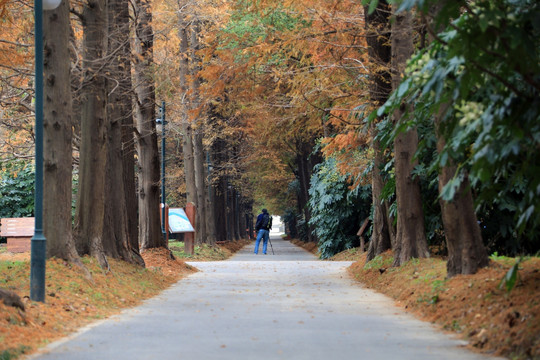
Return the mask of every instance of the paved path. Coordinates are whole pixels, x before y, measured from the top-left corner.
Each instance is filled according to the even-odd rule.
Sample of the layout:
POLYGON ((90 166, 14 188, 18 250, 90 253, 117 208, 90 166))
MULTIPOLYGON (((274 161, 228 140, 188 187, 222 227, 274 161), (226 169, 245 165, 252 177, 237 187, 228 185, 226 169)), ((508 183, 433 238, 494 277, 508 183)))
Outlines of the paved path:
POLYGON ((487 359, 483 356, 472 353, 462 348, 463 343, 437 331, 429 324, 416 320, 399 309, 388 298, 361 287, 348 277, 345 270, 350 262, 319 262, 313 255, 276 237, 272 242, 275 256, 269 246, 269 255, 253 255, 253 245, 245 248, 228 261, 190 263, 202 271, 192 275, 140 306, 84 329, 67 339, 50 345, 43 354, 32 357, 40 359, 191 359, 195 360, 216 359, 326 359, 330 360, 353 359, 464 359, 487 359))

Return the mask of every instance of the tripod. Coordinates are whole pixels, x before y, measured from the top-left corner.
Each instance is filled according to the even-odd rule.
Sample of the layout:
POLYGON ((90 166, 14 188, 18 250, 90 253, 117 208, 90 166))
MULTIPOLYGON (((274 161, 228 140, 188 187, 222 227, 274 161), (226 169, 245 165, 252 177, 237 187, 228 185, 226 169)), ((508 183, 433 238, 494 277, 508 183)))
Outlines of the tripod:
POLYGON ((273 255, 275 255, 272 244, 270 239, 270 235, 268 238, 268 241, 270 245, 272 252, 273 255))

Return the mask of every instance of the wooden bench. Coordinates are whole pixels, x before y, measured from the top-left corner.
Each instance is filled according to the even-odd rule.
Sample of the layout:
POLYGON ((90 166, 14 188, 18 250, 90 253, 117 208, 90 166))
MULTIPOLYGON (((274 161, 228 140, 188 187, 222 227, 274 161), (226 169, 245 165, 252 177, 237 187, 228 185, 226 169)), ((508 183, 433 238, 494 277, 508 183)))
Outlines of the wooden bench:
POLYGON ((7 238, 7 251, 14 253, 29 252, 30 250, 31 239, 34 234, 34 229, 35 221, 33 217, 31 218, 4 218, 0 220, 0 236, 7 238))

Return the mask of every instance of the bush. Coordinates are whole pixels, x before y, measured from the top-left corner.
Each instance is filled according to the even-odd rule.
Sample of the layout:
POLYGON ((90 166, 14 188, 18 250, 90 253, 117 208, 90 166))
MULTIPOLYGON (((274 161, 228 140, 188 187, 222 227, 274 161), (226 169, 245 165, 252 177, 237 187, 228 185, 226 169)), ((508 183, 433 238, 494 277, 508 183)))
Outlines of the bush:
POLYGON ((336 167, 336 161, 332 158, 328 158, 322 163, 316 166, 311 181, 309 193, 310 197, 309 204, 311 215, 310 225, 314 226, 319 241, 318 245, 321 258, 328 258, 342 251, 358 245, 357 232, 362 220, 369 216, 371 205, 371 185, 361 186, 351 190, 348 175, 340 175, 336 167))
POLYGON ((0 172, 0 218, 17 217, 29 217, 33 216, 34 208, 34 167, 24 162, 9 162, 0 172))

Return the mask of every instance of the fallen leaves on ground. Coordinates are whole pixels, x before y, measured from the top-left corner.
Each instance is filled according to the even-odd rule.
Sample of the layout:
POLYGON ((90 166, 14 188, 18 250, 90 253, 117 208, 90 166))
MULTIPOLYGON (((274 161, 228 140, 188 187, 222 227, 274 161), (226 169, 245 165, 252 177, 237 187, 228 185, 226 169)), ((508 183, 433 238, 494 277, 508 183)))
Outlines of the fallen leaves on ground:
MULTIPOLYGON (((26 307, 26 311, 7 306, 0 301, 0 359, 8 358, 13 359, 20 355, 31 353, 50 342, 65 336, 98 319, 102 319, 119 312, 123 309, 135 306, 145 299, 154 296, 181 278, 197 270, 178 259, 171 258, 169 249, 148 249, 141 254, 146 263, 146 268, 109 258, 111 271, 106 274, 92 257, 83 257, 82 261, 92 275, 92 282, 86 279, 82 270, 70 263, 59 259, 48 259, 46 266, 46 298, 44 303, 30 301, 29 296, 30 288, 29 283, 30 265, 28 253, 20 254, 0 253, 0 286, 13 291, 21 297, 26 307)), ((228 256, 243 246, 230 241, 223 249, 228 256)))
MULTIPOLYGON (((424 320, 438 324, 444 330, 455 333, 469 342, 469 348, 483 353, 499 355, 514 359, 540 359, 540 257, 530 257, 519 265, 519 280, 511 293, 499 288, 502 279, 518 259, 504 257, 492 258, 490 266, 473 275, 459 275, 450 279, 446 278, 446 262, 443 258, 414 259, 399 268, 391 267, 393 259, 391 250, 382 254, 366 264, 366 253, 354 248, 341 252, 328 260, 335 261, 354 261, 349 270, 353 277, 365 286, 395 299, 397 304, 424 320)), ((292 242, 316 254, 316 244, 293 240, 292 242)))
POLYGON ((498 288, 501 280, 516 260, 512 259, 492 260, 490 266, 473 275, 459 275, 446 280, 446 262, 441 258, 415 259, 398 268, 391 267, 393 253, 387 252, 366 265, 366 253, 357 253, 355 262, 350 268, 350 273, 364 285, 394 298, 398 304, 423 319, 438 324, 445 330, 457 333, 469 342, 471 348, 484 353, 500 355, 516 359, 540 359, 540 258, 530 258, 521 264, 519 272, 520 281, 510 293, 498 288))

